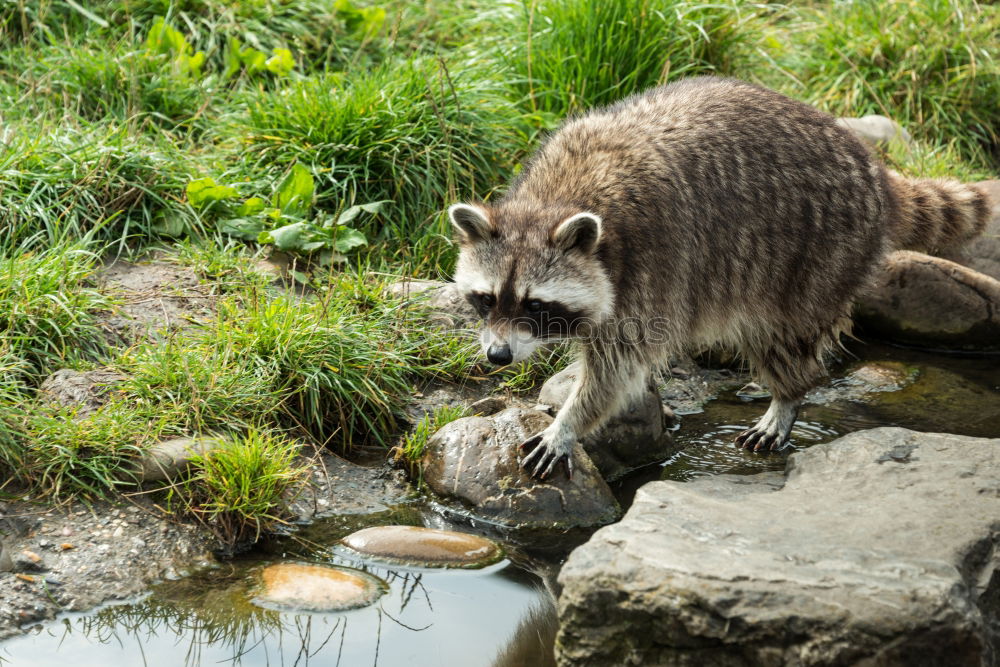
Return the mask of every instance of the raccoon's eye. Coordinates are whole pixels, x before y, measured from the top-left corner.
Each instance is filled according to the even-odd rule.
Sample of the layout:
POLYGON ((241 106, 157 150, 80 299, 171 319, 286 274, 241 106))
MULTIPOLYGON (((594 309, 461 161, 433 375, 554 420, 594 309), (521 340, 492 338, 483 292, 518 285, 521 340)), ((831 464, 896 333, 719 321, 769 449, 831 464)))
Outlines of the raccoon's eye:
POLYGON ((480 299, 482 305, 488 308, 491 308, 495 305, 496 301, 495 297, 491 294, 481 294, 480 299))
POLYGON ((543 309, 543 303, 537 299, 528 300, 525 304, 525 308, 527 312, 534 313, 540 313, 543 309))

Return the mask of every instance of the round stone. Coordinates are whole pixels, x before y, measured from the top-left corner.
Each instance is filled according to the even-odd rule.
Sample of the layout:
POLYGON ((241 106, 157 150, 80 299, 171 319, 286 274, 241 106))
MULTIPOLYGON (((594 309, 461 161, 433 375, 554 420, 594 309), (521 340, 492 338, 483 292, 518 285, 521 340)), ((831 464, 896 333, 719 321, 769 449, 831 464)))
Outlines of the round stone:
POLYGON ((343 544, 354 551, 370 557, 425 567, 481 567, 495 562, 503 558, 503 551, 496 543, 481 537, 458 532, 411 526, 382 526, 363 529, 343 538, 343 544))
POLYGON ((258 606, 293 611, 328 612, 359 608, 371 604, 385 592, 386 587, 380 580, 364 573, 343 568, 295 563, 282 563, 269 566, 261 571, 259 588, 252 602, 258 606))

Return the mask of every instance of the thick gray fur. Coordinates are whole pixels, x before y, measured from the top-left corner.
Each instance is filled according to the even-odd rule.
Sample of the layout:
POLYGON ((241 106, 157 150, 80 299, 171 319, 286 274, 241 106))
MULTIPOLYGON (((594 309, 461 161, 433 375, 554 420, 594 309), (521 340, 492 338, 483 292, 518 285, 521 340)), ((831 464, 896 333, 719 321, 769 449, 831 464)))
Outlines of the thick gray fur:
POLYGON ((738 444, 755 450, 780 447, 788 438, 800 400, 823 374, 822 355, 850 325, 850 306, 888 250, 898 247, 935 251, 955 245, 983 231, 989 210, 986 195, 974 187, 950 181, 910 180, 886 169, 862 143, 825 113, 766 89, 729 79, 694 78, 658 88, 570 120, 547 140, 499 201, 451 207, 461 249, 455 279, 484 317, 483 347, 510 352, 514 362, 526 357, 542 340, 567 336, 581 339, 584 369, 571 396, 551 427, 526 443, 525 466, 538 476, 548 476, 560 460, 569 464, 571 444, 614 414, 653 370, 687 347, 723 344, 737 347, 773 394, 773 404, 760 422, 737 438, 738 444))

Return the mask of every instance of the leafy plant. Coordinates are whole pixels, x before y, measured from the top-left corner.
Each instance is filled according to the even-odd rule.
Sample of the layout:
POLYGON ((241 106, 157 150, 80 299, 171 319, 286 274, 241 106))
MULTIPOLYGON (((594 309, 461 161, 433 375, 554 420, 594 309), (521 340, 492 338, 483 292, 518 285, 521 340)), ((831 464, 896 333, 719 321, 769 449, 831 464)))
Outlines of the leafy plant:
POLYGON ((279 250, 307 254, 315 254, 320 264, 325 265, 345 260, 348 253, 367 244, 364 234, 350 225, 363 214, 377 215, 386 201, 371 202, 352 206, 342 211, 335 217, 324 212, 314 214, 313 203, 315 187, 313 178, 309 170, 296 162, 273 191, 270 208, 261 197, 248 198, 236 207, 231 206, 240 195, 234 186, 219 185, 210 177, 195 180, 188 184, 186 190, 189 203, 204 211, 219 210, 218 227, 220 231, 244 239, 272 245, 279 250))
POLYGON ((201 51, 195 51, 183 34, 171 26, 161 17, 154 22, 149 31, 144 45, 147 53, 154 57, 163 56, 171 63, 174 73, 186 77, 198 77, 205 60, 205 53, 201 51))
POLYGON ((249 74, 254 74, 260 72, 269 72, 279 77, 288 76, 296 66, 291 50, 284 48, 273 48, 270 58, 266 53, 248 45, 243 45, 238 38, 232 37, 227 44, 224 77, 228 79, 244 69, 249 74))

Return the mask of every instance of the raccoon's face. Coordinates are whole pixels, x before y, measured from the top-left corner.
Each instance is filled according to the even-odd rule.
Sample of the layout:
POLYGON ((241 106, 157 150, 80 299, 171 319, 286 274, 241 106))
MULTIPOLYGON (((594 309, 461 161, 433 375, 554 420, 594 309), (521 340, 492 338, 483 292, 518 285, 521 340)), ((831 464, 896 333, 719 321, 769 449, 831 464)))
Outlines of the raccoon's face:
POLYGON ((587 336, 611 314, 613 307, 613 291, 607 272, 596 255, 601 238, 601 218, 593 213, 581 212, 553 216, 545 211, 519 211, 456 203, 448 210, 461 247, 455 275, 456 284, 486 323, 480 338, 484 353, 493 364, 504 365, 526 359, 544 342, 562 338, 587 336))

